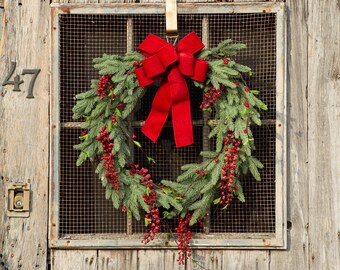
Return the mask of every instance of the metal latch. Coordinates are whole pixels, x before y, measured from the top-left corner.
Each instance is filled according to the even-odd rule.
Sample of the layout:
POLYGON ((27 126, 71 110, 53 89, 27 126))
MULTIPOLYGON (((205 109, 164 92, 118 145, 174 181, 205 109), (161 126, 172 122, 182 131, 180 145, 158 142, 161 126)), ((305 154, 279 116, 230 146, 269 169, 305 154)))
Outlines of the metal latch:
POLYGON ((30 184, 21 184, 15 183, 17 184, 11 184, 8 189, 8 207, 7 216, 12 217, 29 217, 30 209, 30 184))

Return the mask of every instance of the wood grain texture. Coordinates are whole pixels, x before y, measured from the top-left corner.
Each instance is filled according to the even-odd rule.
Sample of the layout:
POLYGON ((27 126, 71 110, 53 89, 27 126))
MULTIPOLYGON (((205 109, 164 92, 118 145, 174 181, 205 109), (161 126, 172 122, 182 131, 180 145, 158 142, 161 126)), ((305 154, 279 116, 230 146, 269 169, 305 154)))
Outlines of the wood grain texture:
MULTIPOLYGON (((178 258, 178 250, 176 249, 174 250, 165 250, 164 253, 164 259, 165 269, 178 270, 183 270, 186 268, 183 266, 178 264, 177 260, 178 258)), ((188 269, 187 267, 186 269, 188 269)))
POLYGON ((235 251, 231 250, 229 251, 222 251, 222 259, 223 265, 222 269, 245 270, 243 269, 252 270, 267 270, 271 269, 269 266, 270 260, 269 251, 262 251, 256 250, 250 251, 246 250, 240 251, 235 251))
POLYGON ((288 138, 288 193, 287 199, 288 203, 288 220, 291 224, 291 228, 288 232, 288 251, 270 251, 271 257, 270 263, 271 269, 284 269, 288 270, 297 268, 304 269, 308 269, 308 182, 309 180, 307 176, 308 172, 307 165, 308 161, 307 134, 308 130, 307 121, 307 98, 306 94, 308 81, 307 73, 308 67, 307 44, 307 1, 296 1, 292 0, 287 2, 287 16, 288 20, 287 25, 288 30, 287 51, 287 59, 288 63, 287 67, 288 117, 288 128, 287 132, 288 138))
MULTIPOLYGON (((287 0, 288 14, 288 45, 287 49, 288 63, 288 172, 288 219, 292 226, 289 232, 288 249, 280 251, 240 250, 195 250, 193 256, 196 261, 189 260, 186 268, 177 265, 177 250, 52 250, 52 269, 65 269, 106 270, 110 269, 175 270, 269 269, 288 270, 292 269, 311 270, 340 269, 340 243, 338 233, 340 229, 340 161, 338 153, 340 147, 338 135, 340 131, 340 51, 340 3, 335 0, 305 0, 301 1, 287 0)), ((5 95, 0 97, 0 205, 5 205, 7 182, 27 182, 30 178, 32 193, 32 211, 28 219, 13 219, 6 216, 4 208, 0 208, 0 262, 9 269, 46 269, 46 255, 48 154, 49 125, 48 120, 50 31, 49 26, 49 1, 24 1, 20 8, 15 1, 6 0, 6 17, 8 21, 5 25, 1 51, 0 82, 6 77, 12 59, 18 62, 18 73, 24 68, 42 68, 34 89, 36 99, 26 100, 26 92, 11 92, 12 86, 4 86, 5 95)), ((88 4, 121 2, 116 0, 53 0, 62 3, 81 3, 88 4)), ((163 0, 146 0, 142 2, 163 2, 163 0)), ((20 88, 27 89, 28 79, 20 88)), ((232 2, 252 2, 250 1, 236 0, 232 2)))
POLYGON ((98 270, 97 254, 97 250, 53 250, 51 254, 52 260, 52 270, 98 270))
POLYGON ((163 270, 170 269, 165 265, 164 254, 164 250, 139 250, 138 253, 138 268, 136 269, 151 270, 163 270))
POLYGON ((138 269, 137 266, 138 265, 137 258, 137 251, 135 250, 100 250, 98 253, 98 270, 129 270, 138 269))
POLYGON ((201 270, 208 269, 221 270, 225 269, 223 266, 222 255, 222 251, 220 250, 193 250, 192 256, 187 262, 187 269, 190 270, 201 270))
POLYGON ((314 1, 308 1, 308 81, 308 169, 309 191, 309 219, 310 269, 340 269, 340 240, 339 236, 340 226, 339 220, 340 206, 339 200, 340 172, 339 138, 340 128, 340 45, 340 2, 336 0, 314 1))
POLYGON ((132 0, 54 0, 58 3, 63 4, 90 4, 94 5, 99 3, 100 4, 106 3, 104 4, 112 3, 132 3, 136 1, 132 0))
POLYGON ((48 177, 49 127, 49 83, 50 69, 49 65, 50 45, 50 12, 49 1, 22 1, 22 5, 18 5, 17 1, 9 1, 5 2, 5 22, 1 50, 0 80, 1 85, 10 70, 11 61, 17 61, 17 66, 14 75, 18 75, 25 81, 20 86, 21 92, 13 92, 13 85, 0 86, 0 204, 0 239, 1 263, 9 269, 46 269, 48 204, 48 177), (31 209, 29 218, 8 218, 5 209, 7 205, 7 190, 9 183, 31 183, 31 209), (21 75, 23 69, 41 69, 34 88, 34 99, 27 99, 26 97, 31 75, 21 75))

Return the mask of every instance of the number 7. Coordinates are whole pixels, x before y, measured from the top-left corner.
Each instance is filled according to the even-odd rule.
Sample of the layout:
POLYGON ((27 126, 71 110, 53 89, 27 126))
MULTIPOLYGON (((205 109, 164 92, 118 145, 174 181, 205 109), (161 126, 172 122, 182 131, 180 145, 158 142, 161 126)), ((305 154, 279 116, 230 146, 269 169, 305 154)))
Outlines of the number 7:
POLYGON ((27 94, 26 98, 34 98, 33 92, 33 88, 37 77, 41 70, 42 69, 24 69, 23 68, 22 75, 29 74, 33 74, 33 76, 30 82, 28 90, 28 94, 27 94))

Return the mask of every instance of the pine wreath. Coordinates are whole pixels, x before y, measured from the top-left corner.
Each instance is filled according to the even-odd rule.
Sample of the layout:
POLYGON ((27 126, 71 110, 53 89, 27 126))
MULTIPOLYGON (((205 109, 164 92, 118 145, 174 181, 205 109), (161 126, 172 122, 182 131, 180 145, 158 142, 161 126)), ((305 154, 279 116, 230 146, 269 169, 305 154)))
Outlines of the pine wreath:
MULTIPOLYGON (((112 200, 114 208, 125 211, 137 220, 141 220, 141 212, 145 213, 144 218, 147 232, 142 242, 146 244, 153 239, 162 226, 161 217, 169 219, 178 219, 177 233, 180 252, 178 260, 181 265, 190 254, 191 225, 201 223, 211 205, 216 204, 225 209, 230 206, 233 199, 245 200, 239 175, 250 172, 256 180, 260 180, 259 169, 263 168, 262 163, 252 155, 254 140, 251 130, 251 124, 261 125, 260 111, 268 108, 258 97, 259 90, 249 90, 241 73, 253 74, 249 67, 236 63, 231 57, 246 46, 242 44, 237 44, 228 39, 221 42, 217 47, 210 49, 203 49, 203 44, 193 31, 181 40, 175 47, 157 36, 149 35, 139 47, 140 52, 131 52, 124 56, 112 55, 104 55, 100 58, 94 59, 95 67, 101 76, 98 80, 93 80, 89 91, 77 95, 77 102, 73 109, 74 119, 84 119, 81 126, 84 130, 79 138, 83 141, 73 147, 81 152, 76 164, 80 166, 87 158, 98 163, 96 171, 106 191, 106 199, 112 200), (129 128, 128 118, 134 111, 137 104, 154 81, 161 80, 161 87, 172 89, 173 85, 163 86, 171 81, 171 72, 179 72, 193 79, 195 86, 203 90, 203 99, 200 109, 211 112, 209 139, 214 137, 215 145, 214 151, 201 151, 202 162, 182 165, 183 173, 177 177, 177 182, 161 179, 153 180, 148 170, 133 162, 131 155, 131 145, 142 151, 148 161, 152 163, 157 162, 145 153, 141 144, 129 128)), ((176 146, 184 146, 191 143, 192 138, 178 127, 176 146)), ((153 134, 154 130, 146 130, 145 134, 155 141, 158 135, 153 134)), ((175 108, 176 97, 172 97, 174 101, 166 106, 175 108)), ((160 98, 163 107, 164 96, 160 98)), ((157 107, 155 100, 152 107, 157 107)))

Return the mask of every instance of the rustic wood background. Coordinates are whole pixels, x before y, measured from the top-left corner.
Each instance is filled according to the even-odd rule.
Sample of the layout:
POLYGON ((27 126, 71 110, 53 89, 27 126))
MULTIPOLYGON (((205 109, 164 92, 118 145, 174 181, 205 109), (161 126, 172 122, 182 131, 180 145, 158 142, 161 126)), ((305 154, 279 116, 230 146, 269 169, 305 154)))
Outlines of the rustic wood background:
MULTIPOLYGON (((288 221, 291 225, 288 234, 288 250, 201 250, 193 252, 198 264, 189 263, 185 269, 207 269, 211 270, 234 269, 302 269, 340 269, 340 154, 340 44, 340 0, 287 0, 288 44, 287 52, 288 66, 288 198, 288 221)), ((58 270, 71 269, 93 269, 97 270, 112 269, 145 269, 184 269, 176 264, 176 251, 162 250, 53 250, 49 257, 47 245, 49 157, 49 122, 51 30, 50 0, 4 0, 4 6, 3 27, 0 50, 0 79, 2 83, 8 72, 12 60, 17 62, 16 74, 20 74, 23 68, 42 68, 34 89, 35 99, 26 99, 27 92, 0 91, 0 269, 47 269, 47 262, 51 261, 52 269, 58 270), (30 182, 33 193, 30 218, 7 218, 5 210, 7 185, 13 182, 30 182)), ((56 2, 81 4, 123 2, 119 0, 61 0, 56 2)), ((180 2, 215 2, 211 1, 181 0, 180 2)), ((26 80, 21 89, 27 89, 30 80, 26 80)), ((271 1, 227 1, 226 2, 269 2, 271 1)), ((161 0, 146 0, 140 2, 164 2, 161 0)))

